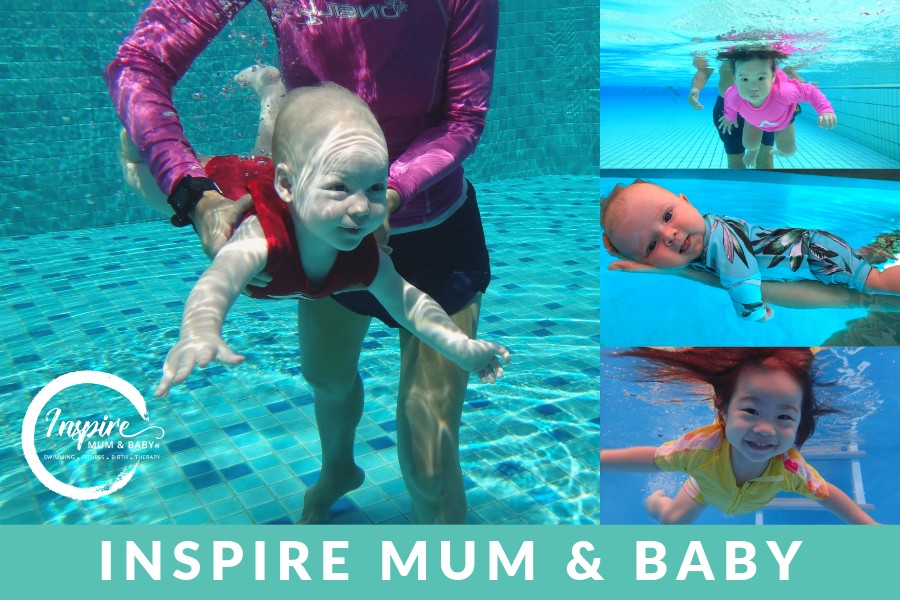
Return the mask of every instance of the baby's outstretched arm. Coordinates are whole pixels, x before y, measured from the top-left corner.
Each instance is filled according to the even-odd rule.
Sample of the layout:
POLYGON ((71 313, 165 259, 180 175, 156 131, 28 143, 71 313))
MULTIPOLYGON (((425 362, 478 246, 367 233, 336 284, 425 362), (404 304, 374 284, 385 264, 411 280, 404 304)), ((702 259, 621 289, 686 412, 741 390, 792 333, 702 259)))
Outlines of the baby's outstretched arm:
POLYGON ((830 483, 828 484, 829 494, 822 502, 825 507, 836 516, 848 523, 855 524, 876 524, 878 523, 853 501, 849 496, 840 489, 830 483))
POLYGON ((467 371, 475 372, 483 383, 493 382, 503 374, 503 363, 510 363, 510 352, 502 345, 481 340, 471 339, 456 326, 444 310, 429 296, 406 281, 397 273, 389 256, 382 249, 379 253, 379 265, 377 273, 369 288, 372 293, 399 324, 467 371))
POLYGON ((216 256, 211 265, 203 274, 193 288, 186 303, 182 322, 179 342, 167 353, 162 378, 154 393, 156 397, 165 396, 171 387, 184 381, 196 365, 203 367, 215 360, 228 364, 239 364, 244 356, 236 355, 221 338, 221 331, 225 316, 242 289, 265 265, 268 253, 265 236, 257 219, 251 216, 240 226, 231 239, 216 256))
POLYGON ((655 455, 657 448, 652 446, 640 446, 635 447, 616 449, 601 450, 600 455, 600 460, 601 470, 616 471, 653 472, 660 471, 655 461, 655 455))

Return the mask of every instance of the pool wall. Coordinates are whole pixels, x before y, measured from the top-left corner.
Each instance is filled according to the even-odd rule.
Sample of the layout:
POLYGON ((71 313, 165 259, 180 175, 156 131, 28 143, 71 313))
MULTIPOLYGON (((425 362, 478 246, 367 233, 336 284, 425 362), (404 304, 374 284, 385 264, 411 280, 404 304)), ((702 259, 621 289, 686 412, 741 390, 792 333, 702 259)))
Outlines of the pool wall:
MULTIPOLYGON (((7 42, 0 45, 0 92, 4 107, 0 121, 6 139, 7 167, 0 175, 0 229, 4 235, 63 230, 160 219, 123 186, 115 154, 119 124, 102 78, 102 71, 139 16, 143 1, 95 0, 89 10, 56 3, 20 2, 0 8, 0 28, 7 42)), ((549 6, 537 0, 500 0, 500 33, 492 107, 479 149, 466 163, 469 178, 475 182, 547 174, 591 175, 599 168, 599 55, 599 16, 594 4, 585 0, 565 0, 549 6)), ((238 88, 231 80, 236 72, 257 62, 275 63, 276 44, 263 6, 252 2, 207 49, 176 88, 175 100, 189 139, 201 153, 247 152, 252 146, 258 113, 257 101, 250 91, 238 88)))

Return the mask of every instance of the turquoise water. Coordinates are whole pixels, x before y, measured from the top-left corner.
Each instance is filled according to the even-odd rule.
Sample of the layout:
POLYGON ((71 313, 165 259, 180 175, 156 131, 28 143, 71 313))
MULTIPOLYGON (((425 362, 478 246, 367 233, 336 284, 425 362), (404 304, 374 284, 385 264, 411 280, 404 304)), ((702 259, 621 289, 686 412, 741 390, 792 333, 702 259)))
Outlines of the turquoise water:
MULTIPOLYGON (((3 407, 0 423, 0 523, 293 523, 299 518, 304 490, 316 480, 320 465, 320 451, 310 392, 299 375, 295 302, 239 299, 226 322, 224 338, 248 359, 238 367, 213 366, 195 375, 166 399, 151 399, 166 351, 177 338, 183 304, 194 281, 207 264, 192 233, 157 222, 3 238, 0 244, 4 272, 12 275, 2 287, 6 301, 0 307, 0 342, 7 365, 0 380, 3 407), (150 424, 164 428, 166 434, 126 487, 98 501, 73 501, 45 489, 31 473, 19 449, 25 410, 40 388, 61 374, 79 370, 100 370, 122 377, 147 397, 150 424)), ((512 179, 477 185, 494 276, 484 302, 479 335, 505 343, 515 355, 505 377, 495 385, 470 384, 466 399, 461 434, 461 457, 472 523, 594 523, 597 517, 597 372, 595 356, 598 325, 596 178, 560 176, 535 179, 512 179)), ((336 523, 403 523, 409 520, 409 503, 397 464, 394 409, 398 370, 396 332, 373 323, 359 363, 367 392, 364 416, 357 433, 356 456, 368 475, 365 484, 336 505, 330 519, 336 523)), ((97 421, 103 414, 135 417, 116 394, 92 385, 67 390, 63 413, 97 421)), ((51 471, 74 482, 101 484, 111 478, 127 459, 76 461, 48 459, 51 471)), ((74 443, 45 435, 46 421, 38 426, 38 454, 74 453, 74 443)), ((133 439, 156 442, 149 433, 133 439)))
MULTIPOLYGON (((650 275, 608 271, 607 267, 616 259, 601 251, 601 343, 606 346, 661 345, 741 346, 746 345, 897 345, 900 341, 900 321, 897 313, 875 312, 859 308, 837 308, 793 309, 776 306, 774 318, 764 323, 744 322, 735 315, 728 293, 721 289, 709 287, 670 275, 650 275)), ((896 208, 900 190, 899 182, 776 173, 752 173, 742 177, 729 171, 716 178, 694 179, 690 172, 629 172, 617 178, 601 177, 602 194, 606 194, 617 182, 629 183, 639 175, 676 193, 684 193, 701 212, 732 216, 765 226, 824 229, 842 237, 855 248, 868 244, 879 233, 900 230, 900 215, 896 208)))
MULTIPOLYGON (((896 460, 900 445, 894 430, 898 417, 898 405, 894 400, 894 376, 900 353, 898 348, 826 348, 817 353, 816 365, 821 371, 820 380, 832 384, 818 390, 819 398, 842 412, 821 417, 814 434, 801 449, 804 457, 827 480, 851 496, 871 504, 870 514, 877 521, 888 524, 900 523, 900 504, 895 493, 895 482, 898 475, 896 460), (859 459, 859 475, 855 492, 850 461, 823 457, 846 451, 852 443, 865 455, 859 459)), ((601 375, 602 447, 609 448, 648 445, 655 446, 714 421, 714 412, 702 398, 703 390, 675 384, 639 383, 635 381, 638 359, 613 357, 614 347, 601 352, 601 375)), ((605 524, 653 524, 643 506, 645 497, 659 488, 671 495, 678 492, 686 477, 679 473, 610 473, 601 474, 601 522, 605 524)), ((759 516, 755 514, 729 516, 708 507, 697 522, 701 524, 752 524, 759 521, 771 524, 836 524, 842 522, 825 510, 767 509, 759 516)))

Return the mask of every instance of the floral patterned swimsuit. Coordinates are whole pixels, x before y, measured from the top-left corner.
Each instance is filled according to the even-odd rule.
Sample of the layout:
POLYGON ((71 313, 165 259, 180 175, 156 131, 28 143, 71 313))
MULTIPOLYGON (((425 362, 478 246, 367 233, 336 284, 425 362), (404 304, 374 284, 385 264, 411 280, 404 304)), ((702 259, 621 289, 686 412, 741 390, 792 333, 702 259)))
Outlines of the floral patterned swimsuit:
POLYGON ((760 287, 761 281, 789 281, 816 280, 833 285, 843 285, 855 291, 864 291, 865 281, 873 267, 842 239, 828 232, 820 230, 788 228, 771 229, 749 224, 742 220, 729 217, 708 214, 704 216, 706 226, 703 253, 690 265, 694 268, 716 274, 731 297, 736 312, 743 319, 754 321, 761 319, 766 313, 766 306, 762 300, 760 287))

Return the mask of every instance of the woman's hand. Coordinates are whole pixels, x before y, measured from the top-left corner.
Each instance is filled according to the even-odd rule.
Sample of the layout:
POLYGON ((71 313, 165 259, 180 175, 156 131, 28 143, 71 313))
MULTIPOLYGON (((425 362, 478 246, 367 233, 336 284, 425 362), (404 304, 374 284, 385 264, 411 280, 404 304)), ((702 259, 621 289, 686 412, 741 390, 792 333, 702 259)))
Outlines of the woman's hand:
POLYGON ((237 220, 250 209, 252 202, 251 196, 248 194, 236 201, 232 201, 213 190, 207 190, 203 195, 191 216, 200 236, 204 252, 209 258, 213 258, 232 235, 237 220))
POLYGON ((231 365, 241 364, 245 357, 234 353, 220 337, 215 335, 197 337, 179 341, 168 353, 165 362, 163 375, 154 393, 154 397, 161 397, 166 395, 172 386, 182 383, 191 373, 195 365, 204 368, 211 362, 216 361, 231 365))

